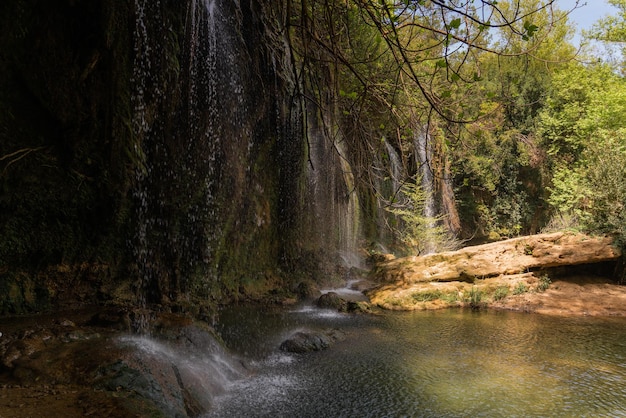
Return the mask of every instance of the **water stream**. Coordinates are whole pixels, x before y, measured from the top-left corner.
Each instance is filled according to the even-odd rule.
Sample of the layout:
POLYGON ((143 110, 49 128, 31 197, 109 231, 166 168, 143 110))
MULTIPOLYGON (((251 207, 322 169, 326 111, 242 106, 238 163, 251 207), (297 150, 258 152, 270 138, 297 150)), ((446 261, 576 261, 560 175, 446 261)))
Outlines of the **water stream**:
POLYGON ((285 417, 535 417, 562 416, 585 417, 626 417, 626 320, 622 318, 565 318, 514 313, 475 312, 455 310, 436 312, 390 313, 380 316, 353 316, 303 305, 287 310, 233 309, 223 313, 220 332, 228 345, 241 355, 249 359, 256 371, 251 377, 233 382, 231 390, 217 398, 209 417, 262 416, 285 417), (306 354, 289 354, 278 351, 279 343, 293 332, 305 328, 341 328, 349 337, 326 351, 306 354))

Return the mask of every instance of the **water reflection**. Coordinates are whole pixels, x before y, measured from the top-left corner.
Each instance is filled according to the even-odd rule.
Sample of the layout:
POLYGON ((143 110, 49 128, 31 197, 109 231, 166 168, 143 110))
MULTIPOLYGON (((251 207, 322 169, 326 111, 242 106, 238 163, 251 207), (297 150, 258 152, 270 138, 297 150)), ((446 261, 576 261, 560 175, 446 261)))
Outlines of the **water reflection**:
POLYGON ((396 417, 400 416, 431 417, 530 417, 562 416, 589 417, 626 417, 626 319, 566 318, 510 313, 455 311, 404 313, 389 313, 379 317, 347 315, 307 308, 298 308, 290 311, 235 310, 224 314, 222 333, 227 344, 255 361, 256 376, 238 383, 237 387, 218 401, 211 416, 396 417), (349 338, 327 351, 302 355, 280 353, 277 349, 282 337, 301 327, 338 327, 347 332, 349 338))

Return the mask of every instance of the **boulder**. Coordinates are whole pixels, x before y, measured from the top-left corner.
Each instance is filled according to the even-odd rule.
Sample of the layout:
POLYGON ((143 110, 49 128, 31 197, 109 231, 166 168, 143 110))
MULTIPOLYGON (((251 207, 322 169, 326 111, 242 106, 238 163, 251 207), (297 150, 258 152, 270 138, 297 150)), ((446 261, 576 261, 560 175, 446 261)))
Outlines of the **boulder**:
POLYGON ((341 297, 335 292, 330 292, 323 294, 318 298, 317 302, 317 306, 321 308, 325 308, 334 309, 341 311, 345 311, 347 306, 347 301, 341 297))
POLYGON ((348 301, 345 308, 345 309, 346 310, 341 312, 356 313, 372 313, 371 307, 369 303, 365 301, 348 301))
POLYGON ((334 329, 335 330, 321 331, 298 331, 292 335, 280 345, 280 350, 288 352, 299 353, 304 353, 314 351, 320 351, 328 348, 337 341, 343 340, 346 336, 341 331, 334 329))

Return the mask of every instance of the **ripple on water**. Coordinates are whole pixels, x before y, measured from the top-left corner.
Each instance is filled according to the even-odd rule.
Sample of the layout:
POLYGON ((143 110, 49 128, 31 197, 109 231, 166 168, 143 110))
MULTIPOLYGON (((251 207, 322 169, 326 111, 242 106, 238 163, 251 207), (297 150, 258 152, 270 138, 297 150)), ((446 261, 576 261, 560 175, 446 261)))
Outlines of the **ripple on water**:
POLYGON ((375 317, 341 316, 341 321, 320 319, 316 308, 301 307, 288 313, 285 325, 288 329, 326 322, 353 329, 347 340, 324 352, 302 355, 284 356, 275 349, 259 361, 257 374, 227 396, 213 416, 316 416, 341 417, 422 416, 426 417, 493 416, 547 416, 626 417, 626 329, 624 320, 608 321, 579 318, 561 318, 510 313, 476 313, 464 311, 393 313, 375 317))

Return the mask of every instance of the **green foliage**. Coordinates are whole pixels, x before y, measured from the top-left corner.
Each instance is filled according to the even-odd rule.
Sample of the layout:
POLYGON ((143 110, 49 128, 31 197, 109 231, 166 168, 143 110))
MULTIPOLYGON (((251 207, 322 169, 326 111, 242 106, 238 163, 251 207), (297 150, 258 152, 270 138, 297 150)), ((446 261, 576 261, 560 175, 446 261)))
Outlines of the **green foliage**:
POLYGON ((474 286, 473 286, 469 294, 469 304, 472 309, 475 310, 482 308, 485 304, 482 302, 483 296, 483 292, 478 289, 474 286))
POLYGON ((503 299, 507 297, 509 292, 509 287, 507 286, 500 286, 495 289, 493 296, 493 301, 498 301, 503 299))
POLYGON ((411 297, 417 302, 426 302, 435 300, 440 299, 442 298, 443 294, 441 291, 437 290, 433 290, 431 291, 417 292, 413 293, 411 297))
POLYGON ((527 285, 523 282, 518 282, 514 289, 513 290, 513 295, 520 295, 529 291, 529 289, 527 285))
POLYGON ((539 282, 537 286, 537 291, 542 292, 548 289, 551 284, 551 280, 549 276, 545 274, 539 277, 539 282))
POLYGON ((418 254, 423 254, 427 252, 435 252, 453 248, 456 244, 454 240, 449 236, 449 233, 441 223, 442 217, 429 217, 424 214, 424 209, 427 196, 426 192, 417 184, 412 182, 406 182, 401 188, 396 201, 392 202, 386 210, 395 215, 401 220, 401 224, 394 228, 394 232, 399 240, 404 244, 409 251, 418 254))
POLYGON ((625 242, 626 233, 624 208, 626 204, 626 82, 611 71, 607 66, 585 67, 573 65, 555 78, 556 89, 542 114, 541 133, 552 158, 554 175, 548 201, 558 217, 571 219, 583 230, 615 234, 620 242, 625 242))
POLYGON ((592 38, 601 41, 623 43, 626 39, 626 0, 609 0, 607 2, 618 9, 617 13, 613 13, 601 19, 593 25, 592 30, 587 34, 592 38))

